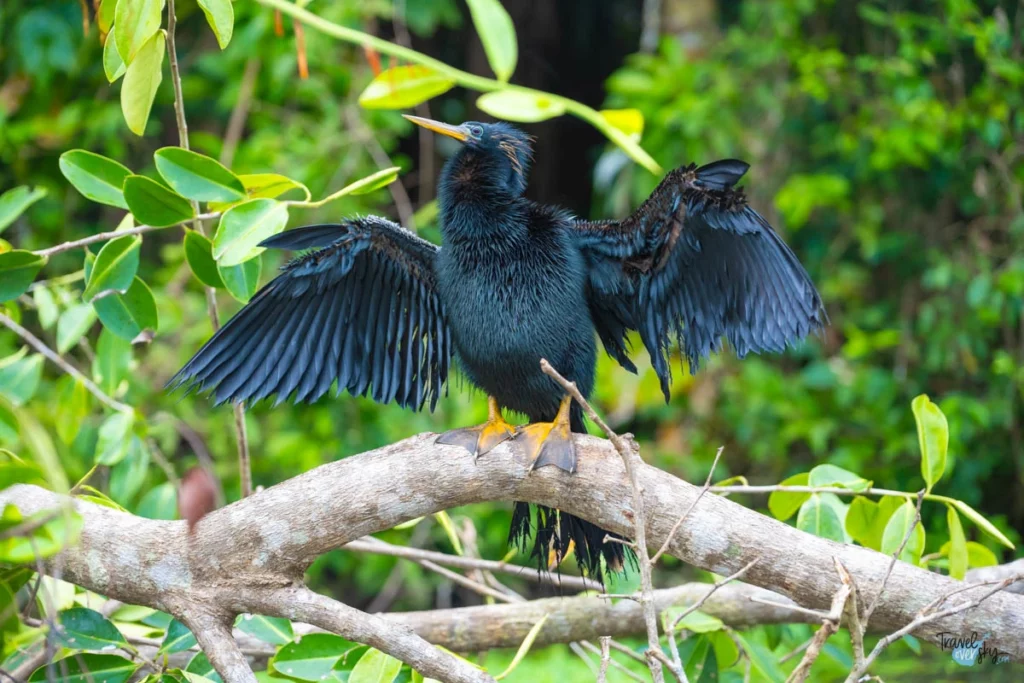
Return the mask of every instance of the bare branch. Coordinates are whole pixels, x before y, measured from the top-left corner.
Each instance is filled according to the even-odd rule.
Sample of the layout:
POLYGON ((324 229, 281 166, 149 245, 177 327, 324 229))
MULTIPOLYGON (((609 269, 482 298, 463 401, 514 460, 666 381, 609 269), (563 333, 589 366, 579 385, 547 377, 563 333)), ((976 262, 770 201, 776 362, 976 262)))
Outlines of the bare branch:
POLYGON ((603 636, 600 638, 601 648, 601 663, 597 679, 598 683, 607 683, 607 673, 610 662, 610 644, 611 638, 608 636, 603 636))
POLYGON ((917 493, 916 509, 914 521, 910 526, 897 550, 892 555, 886 572, 873 599, 866 608, 861 620, 863 628, 867 626, 873 613, 881 598, 894 568, 914 531, 921 521, 921 507, 925 491, 923 489, 917 493))
MULTIPOLYGON (((99 233, 77 240, 67 242, 33 252, 37 255, 47 257, 54 254, 87 246, 91 244, 106 241, 125 236, 143 234, 157 230, 176 227, 181 227, 194 220, 212 219, 220 216, 219 212, 202 214, 184 221, 167 226, 155 226, 143 225, 124 230, 99 233)), ((81 279, 80 275, 74 279, 81 279)))
POLYGON ((202 650, 225 683, 255 683, 257 679, 233 637, 230 625, 232 618, 219 617, 201 610, 184 612, 180 618, 193 634, 202 650))
MULTIPOLYGON (((693 605, 681 613, 672 623, 669 630, 674 631, 685 617, 697 610, 717 591, 727 584, 742 577, 747 571, 760 561, 760 558, 756 558, 740 569, 731 575, 716 582, 706 594, 693 605)), ((780 605, 785 609, 786 605, 780 605)))
POLYGON ((841 564, 838 558, 834 558, 837 572, 840 577, 841 584, 835 595, 828 615, 824 618, 821 628, 815 633, 800 662, 787 679, 787 683, 802 683, 808 678, 812 666, 819 656, 824 645, 829 637, 838 631, 845 608, 853 587, 849 574, 841 564))
POLYGON ((120 412, 133 412, 132 407, 109 396, 80 371, 51 349, 41 340, 29 331, 4 314, 0 312, 0 323, 11 330, 37 351, 83 385, 91 393, 104 404, 113 409, 120 412))

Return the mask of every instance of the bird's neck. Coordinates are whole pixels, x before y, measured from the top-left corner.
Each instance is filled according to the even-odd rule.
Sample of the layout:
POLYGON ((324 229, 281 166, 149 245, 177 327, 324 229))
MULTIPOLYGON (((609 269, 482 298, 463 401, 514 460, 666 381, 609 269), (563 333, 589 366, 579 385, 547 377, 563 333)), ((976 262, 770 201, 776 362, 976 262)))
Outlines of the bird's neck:
POLYGON ((526 218, 526 201, 520 197, 514 197, 478 183, 462 182, 457 177, 442 177, 438 192, 438 198, 442 235, 445 242, 452 246, 469 243, 518 241, 527 239, 528 229, 526 218))

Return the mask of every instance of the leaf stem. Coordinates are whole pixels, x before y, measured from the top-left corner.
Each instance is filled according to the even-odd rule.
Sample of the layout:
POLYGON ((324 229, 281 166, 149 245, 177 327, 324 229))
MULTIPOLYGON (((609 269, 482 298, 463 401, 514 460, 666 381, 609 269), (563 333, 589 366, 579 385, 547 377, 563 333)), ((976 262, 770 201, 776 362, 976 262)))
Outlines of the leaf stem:
MULTIPOLYGON (((142 234, 158 230, 175 227, 181 227, 194 220, 214 219, 220 216, 219 212, 200 214, 185 221, 162 227, 158 226, 141 225, 131 229, 98 233, 78 240, 66 242, 46 249, 35 251, 36 255, 47 257, 57 253, 87 246, 94 243, 105 241, 125 236, 142 234)), ((80 272, 75 274, 74 278, 65 281, 74 281, 82 278, 84 274, 80 272)))
POLYGON ((476 75, 448 65, 441 61, 407 47, 387 41, 357 30, 336 24, 285 0, 256 0, 259 4, 276 9, 321 32, 343 41, 370 48, 380 53, 427 67, 449 77, 461 86, 483 92, 505 90, 547 99, 553 103, 562 105, 567 111, 591 124, 651 173, 660 176, 665 172, 656 161, 636 142, 625 133, 612 125, 596 110, 572 99, 531 88, 504 83, 498 80, 476 75))

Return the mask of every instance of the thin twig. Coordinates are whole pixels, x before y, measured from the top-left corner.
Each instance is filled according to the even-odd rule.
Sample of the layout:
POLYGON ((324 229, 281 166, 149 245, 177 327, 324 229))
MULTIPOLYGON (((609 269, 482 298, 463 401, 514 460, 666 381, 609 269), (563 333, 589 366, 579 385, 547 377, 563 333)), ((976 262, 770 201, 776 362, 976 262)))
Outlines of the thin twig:
POLYGON ((760 557, 753 560, 736 572, 729 576, 722 579, 714 584, 709 591, 694 604, 682 612, 672 623, 669 630, 675 630, 682 619, 700 608, 718 589, 734 580, 741 578, 747 571, 760 561, 760 557))
POLYGON ((256 57, 250 57, 246 63, 239 90, 237 99, 233 108, 225 131, 223 144, 219 160, 225 167, 231 167, 240 140, 250 111, 257 78, 261 68, 261 60, 256 57))
POLYGON ((132 412, 133 408, 109 396, 80 371, 51 349, 41 340, 23 327, 4 314, 0 313, 0 322, 20 337, 29 345, 65 372, 83 384, 85 388, 104 404, 116 411, 123 412, 132 412))
POLYGON ((838 559, 834 557, 837 572, 840 577, 841 584, 833 599, 829 613, 823 620, 822 627, 816 632, 798 665, 787 679, 787 683, 803 683, 808 677, 812 668, 828 638, 838 631, 848 600, 853 588, 849 573, 841 564, 838 559))
POLYGON ((923 488, 917 495, 916 511, 914 521, 905 534, 900 545, 891 557, 887 570, 872 601, 867 606, 861 620, 863 629, 867 628, 872 614, 879 602, 884 592, 895 565, 910 539, 917 526, 921 521, 921 507, 925 491, 923 488))
POLYGON ((748 601, 769 606, 780 609, 785 609, 809 615, 817 619, 822 619, 827 617, 827 613, 817 610, 807 608, 794 604, 786 604, 756 597, 750 597, 748 601))
MULTIPOLYGON (((657 655, 662 654, 658 629, 656 608, 653 599, 652 565, 646 541, 646 520, 642 489, 632 460, 638 457, 633 448, 634 443, 617 435, 596 412, 579 390, 575 383, 568 380, 556 371, 547 360, 542 358, 540 364, 542 371, 561 385, 581 407, 587 415, 606 435, 622 459, 631 484, 636 546, 641 576, 640 603, 644 612, 649 647, 645 654, 654 683, 664 683, 663 662, 657 655)), ((668 662, 679 681, 687 681, 685 674, 681 669, 675 670, 674 663, 668 662)))
MULTIPOLYGON (((202 214, 196 217, 167 226, 155 226, 143 225, 128 229, 94 234, 81 239, 62 243, 46 249, 39 250, 34 252, 38 256, 48 257, 54 254, 87 246, 91 244, 131 235, 137 235, 168 228, 181 227, 196 219, 212 219, 220 216, 219 211, 214 213, 202 214)), ((83 275, 77 275, 72 281, 82 279, 83 275)))
POLYGON ((717 451, 712 465, 704 485, 698 495, 687 509, 671 529, 661 547, 651 559, 652 564, 657 563, 662 555, 666 552, 676 534, 688 516, 704 495, 710 488, 715 469, 724 450, 724 445, 717 450, 717 451))
MULTIPOLYGON (((633 680, 644 683, 644 679, 612 658, 609 661, 610 666, 614 668, 633 680)), ((601 649, 586 640, 582 640, 572 644, 580 647, 601 657, 603 663, 603 655, 601 649)), ((643 663, 643 659, 639 660, 643 663)), ((601 673, 599 669, 598 675, 601 673)))
POLYGON ((608 636, 602 636, 600 639, 600 650, 601 662, 597 678, 598 683, 607 683, 607 673, 610 662, 610 642, 611 638, 608 636))

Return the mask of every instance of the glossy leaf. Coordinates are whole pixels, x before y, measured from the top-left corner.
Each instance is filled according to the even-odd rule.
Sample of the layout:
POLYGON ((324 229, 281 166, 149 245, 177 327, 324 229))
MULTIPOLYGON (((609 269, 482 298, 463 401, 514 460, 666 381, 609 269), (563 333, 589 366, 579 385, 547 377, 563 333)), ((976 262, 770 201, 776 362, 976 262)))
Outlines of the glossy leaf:
POLYGON ((116 27, 115 26, 105 38, 102 56, 102 61, 105 75, 109 83, 114 83, 124 74, 127 68, 118 50, 115 33, 116 33, 116 27))
MULTIPOLYGON (((348 683, 392 683, 397 677, 402 667, 402 661, 372 648, 365 652, 355 665, 348 679, 348 683)), ((499 680, 503 676, 498 675, 495 680, 499 680)), ((516 662, 514 660, 510 670, 516 662)))
POLYGON ((44 257, 37 255, 32 252, 23 250, 14 250, 0 254, 0 302, 15 299, 25 292, 31 284, 35 277, 48 260, 44 257))
POLYGON ((208 23, 215 34, 219 47, 223 50, 230 42, 233 34, 234 18, 232 0, 197 0, 198 4, 205 14, 208 23))
POLYGON ((73 442, 89 410, 89 402, 90 394, 83 384, 72 377, 67 376, 58 381, 57 402, 55 416, 55 425, 57 434, 61 441, 69 445, 73 442))
MULTIPOLYGON (((769 510, 776 519, 784 521, 790 518, 810 497, 811 493, 779 491, 775 491, 770 494, 768 501, 769 510)), ((780 482, 780 486, 808 486, 809 473, 799 473, 780 482)))
POLYGON ((139 265, 139 255, 142 239, 139 235, 118 238, 107 242, 96 257, 83 297, 84 301, 92 301, 101 295, 108 295, 112 292, 125 292, 131 286, 139 265))
MULTIPOLYGON (((310 191, 305 185, 283 175, 271 173, 263 173, 259 174, 245 174, 237 176, 245 188, 246 195, 245 199, 270 198, 277 198, 292 190, 300 190, 304 195, 304 200, 308 201, 311 197, 310 191)), ((236 201, 228 202, 210 202, 208 205, 211 211, 223 211, 241 203, 244 199, 236 201)))
POLYGON ((232 296, 240 302, 245 303, 252 297, 256 290, 259 282, 262 262, 260 258, 254 258, 240 265, 227 267, 218 265, 217 269, 224 283, 225 287, 232 296))
POLYGON ((148 446, 137 436, 132 435, 127 454, 118 464, 111 468, 109 484, 110 495, 114 500, 126 504, 130 502, 141 489, 146 480, 151 459, 151 454, 148 446))
POLYGON ((1010 549, 1015 549, 1011 541, 990 522, 983 516, 967 504, 957 499, 954 504, 959 512, 969 519, 984 532, 1010 549))
POLYGON ((786 676, 778 662, 778 658, 763 645, 738 632, 734 634, 750 661, 753 668, 771 683, 785 683, 786 676))
POLYGON ((222 215, 213 242, 213 256, 221 266, 232 266, 241 264, 260 254, 265 249, 257 246, 262 241, 282 231, 287 224, 288 213, 285 205, 273 199, 256 199, 241 204, 230 209, 222 215))
POLYGON ((176 619, 169 624, 164 640, 159 649, 159 653, 164 654, 171 654, 189 649, 193 647, 197 644, 195 637, 187 627, 176 619))
POLYGON ((43 329, 48 330, 54 325, 59 317, 60 311, 51 291, 48 287, 37 287, 32 290, 32 295, 40 325, 43 329))
MULTIPOLYGON (((129 129, 138 136, 143 135, 157 90, 162 80, 162 70, 165 48, 165 33, 160 29, 142 45, 134 59, 130 61, 125 73, 121 89, 121 102, 122 112, 129 129)), ((122 57, 126 53, 119 47, 122 57)))
POLYGON ((145 45, 160 29, 164 0, 118 0, 114 16, 114 22, 118 51, 123 58, 126 64, 132 64, 134 59, 141 53, 145 45))
POLYGON ((501 90, 486 93, 478 98, 476 103, 479 108, 492 116, 510 121, 526 123, 542 121, 562 115, 566 110, 564 104, 548 95, 512 90, 501 90))
POLYGON ((127 378, 132 360, 132 350, 130 341, 115 334, 105 326, 99 337, 92 366, 92 379, 107 395, 116 395, 122 382, 127 378))
POLYGON ((338 636, 324 633, 307 634, 299 641, 283 645, 270 661, 269 670, 278 672, 290 678, 306 681, 318 681, 329 676, 335 665, 346 651, 352 648, 353 644, 338 636))
POLYGON ((51 679, 51 665, 46 664, 37 669, 29 679, 30 683, 90 683, 102 681, 102 683, 123 683, 131 678, 138 668, 135 663, 118 655, 104 654, 74 654, 53 663, 52 669, 53 675, 51 679))
POLYGON ((83 650, 100 651, 114 649, 128 644, 124 637, 112 622, 95 610, 83 607, 75 607, 60 612, 59 619, 61 641, 69 648, 83 650))
POLYGON ((24 524, 31 532, 0 538, 0 562, 19 564, 33 563, 38 559, 45 559, 59 553, 70 544, 77 541, 82 527, 82 518, 77 512, 69 511, 54 517, 51 510, 43 510, 33 515, 23 517, 14 505, 9 504, 3 509, 0 530, 9 532, 13 528, 24 524))
POLYGON ((939 407, 930 401, 927 395, 921 394, 912 401, 912 409, 916 420, 921 458, 921 469, 928 491, 940 480, 945 470, 949 437, 947 420, 939 407))
POLYGON ((35 354, 17 358, 0 366, 0 396, 5 397, 16 406, 26 405, 36 393, 42 376, 44 362, 43 355, 35 354))
POLYGON ((98 26, 101 33, 105 34, 109 33, 112 29, 115 17, 115 12, 117 0, 100 0, 96 16, 98 26))
POLYGON ((969 562, 966 537, 958 514, 955 508, 947 505, 947 523, 950 537, 948 554, 949 562, 949 576, 961 580, 965 577, 969 562))
POLYGON ((499 80, 507 82, 511 77, 515 69, 518 56, 518 49, 515 29, 512 19, 499 0, 467 0, 475 28, 479 36, 490 65, 499 80))
POLYGON ((199 651, 189 662, 184 671, 202 676, 216 683, 220 683, 222 679, 216 672, 205 653, 199 651))
POLYGON ((399 109, 410 108, 448 91, 455 85, 455 81, 448 77, 427 67, 416 65, 401 65, 384 70, 375 77, 359 96, 359 104, 365 109, 399 109))
POLYGON ((858 496, 853 499, 848 509, 844 526, 848 534, 856 541, 862 545, 876 550, 880 550, 881 536, 876 531, 876 520, 881 512, 879 504, 874 501, 862 496, 858 496))
POLYGON ((96 322, 96 313, 91 305, 83 303, 74 305, 62 312, 58 320, 56 337, 58 353, 63 354, 72 348, 91 327, 96 322))
POLYGON ((139 223, 152 226, 163 227, 183 222, 194 216, 193 208, 188 200, 153 180, 144 176, 132 175, 124 180, 124 196, 129 208, 139 223))
MULTIPOLYGON (((916 506, 908 500, 901 505, 893 514, 888 521, 882 536, 881 552, 891 555, 897 551, 911 526, 915 524, 916 518, 916 506)), ((919 522, 914 528, 899 558, 904 561, 915 565, 919 564, 925 543, 925 531, 919 522)))
POLYGON ((998 565, 999 561, 995 554, 987 547, 977 542, 969 541, 967 543, 968 563, 971 568, 985 567, 998 565))
POLYGON ((158 330, 159 322, 155 300, 149 287, 139 278, 135 277, 133 283, 125 293, 107 296, 93 302, 93 307, 104 327, 123 339, 133 342, 146 342, 158 330))
POLYGON ((224 288, 225 284, 218 270, 217 264, 212 255, 212 242, 206 237, 195 230, 187 230, 184 239, 184 248, 186 260, 194 275, 205 285, 216 288, 224 288))
POLYGON ((292 625, 288 619, 276 617, 269 617, 261 615, 243 614, 236 621, 235 627, 264 642, 274 645, 283 645, 292 641, 294 637, 292 625))
POLYGON ((86 198, 96 202, 124 209, 129 209, 123 195, 124 180, 132 174, 128 168, 113 160, 85 150, 77 149, 63 153, 59 160, 59 167, 65 178, 86 198))
POLYGON ((99 428, 94 457, 95 464, 111 466, 117 464, 127 455, 131 440, 131 433, 134 423, 134 414, 129 412, 119 412, 107 417, 99 428))
POLYGON ((844 536, 842 522, 835 509, 824 501, 821 494, 811 494, 810 498, 802 504, 799 510, 796 526, 801 530, 825 538, 839 542, 844 542, 844 536))
POLYGON ((813 487, 830 487, 835 486, 859 492, 870 488, 873 482, 865 479, 849 471, 830 464, 823 464, 813 468, 809 474, 808 484, 813 487))
POLYGON ((186 198, 198 201, 229 202, 245 198, 245 189, 241 181, 229 170, 217 161, 209 157, 178 147, 166 147, 156 151, 154 158, 157 170, 174 191, 186 198))
POLYGON ((0 194, 0 234, 28 208, 33 204, 46 196, 46 190, 38 187, 18 186, 0 194))

